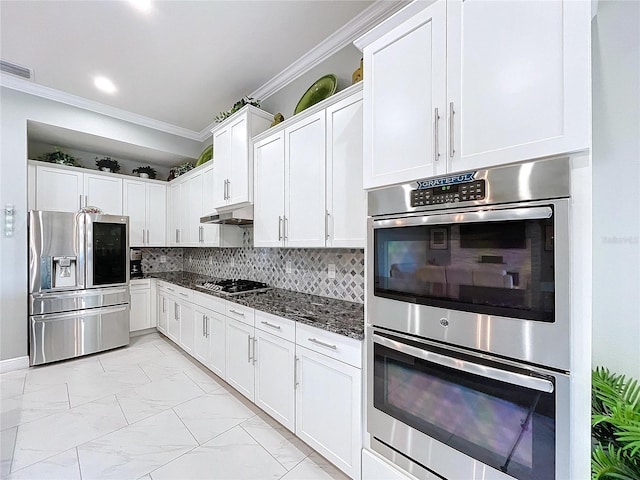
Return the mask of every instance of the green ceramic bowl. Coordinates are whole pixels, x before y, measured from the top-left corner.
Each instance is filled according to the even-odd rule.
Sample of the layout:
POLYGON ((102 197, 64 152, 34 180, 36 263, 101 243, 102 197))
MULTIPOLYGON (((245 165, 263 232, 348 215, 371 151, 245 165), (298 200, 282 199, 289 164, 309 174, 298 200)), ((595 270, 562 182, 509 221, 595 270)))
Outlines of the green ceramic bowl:
POLYGON ((203 164, 212 159, 213 155, 213 145, 209 145, 204 149, 199 158, 196 164, 196 168, 197 167, 203 164))
POLYGON ((337 86, 337 80, 336 76, 332 74, 328 74, 317 80, 304 94, 299 101, 294 111, 294 115, 299 113, 309 107, 329 97, 335 93, 337 86))

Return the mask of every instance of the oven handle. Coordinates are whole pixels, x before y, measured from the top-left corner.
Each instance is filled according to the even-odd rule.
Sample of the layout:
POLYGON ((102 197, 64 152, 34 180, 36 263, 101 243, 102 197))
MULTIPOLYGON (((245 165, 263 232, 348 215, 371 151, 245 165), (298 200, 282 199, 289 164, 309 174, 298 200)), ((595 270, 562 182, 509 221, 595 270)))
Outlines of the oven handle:
POLYGON ((413 217, 379 220, 374 221, 373 229, 409 226, 432 225, 463 223, 471 223, 497 221, 510 221, 551 218, 553 214, 552 208, 545 206, 539 207, 529 207, 509 209, 493 210, 488 210, 459 213, 438 214, 413 217))
POLYGON ((424 360, 471 374, 485 377, 511 384, 547 393, 552 393, 555 389, 553 383, 547 380, 539 378, 511 372, 450 357, 418 348, 377 335, 373 333, 373 341, 377 343, 392 349, 424 360))

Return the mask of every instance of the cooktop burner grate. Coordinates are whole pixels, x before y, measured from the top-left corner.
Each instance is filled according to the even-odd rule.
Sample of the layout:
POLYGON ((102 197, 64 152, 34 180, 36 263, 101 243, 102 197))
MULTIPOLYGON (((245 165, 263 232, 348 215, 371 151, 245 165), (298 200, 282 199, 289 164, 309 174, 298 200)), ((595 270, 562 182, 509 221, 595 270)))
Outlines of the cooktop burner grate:
POLYGON ((261 282, 239 279, 234 280, 222 280, 214 282, 206 282, 196 286, 202 289, 227 295, 237 295, 243 293, 267 291, 271 288, 268 284, 261 282))

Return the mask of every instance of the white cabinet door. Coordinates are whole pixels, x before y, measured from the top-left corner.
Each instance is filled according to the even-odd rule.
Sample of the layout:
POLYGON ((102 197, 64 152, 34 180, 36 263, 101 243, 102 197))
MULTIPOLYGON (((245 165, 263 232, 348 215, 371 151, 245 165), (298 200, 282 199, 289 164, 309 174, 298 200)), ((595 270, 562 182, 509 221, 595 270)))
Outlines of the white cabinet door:
POLYGON ((453 128, 450 134, 449 156, 450 170, 455 171, 501 164, 588 148, 590 77, 589 71, 590 3, 567 0, 547 2, 498 2, 482 0, 452 0, 447 3, 447 88, 448 104, 453 110, 453 128))
POLYGON ((359 478, 360 473, 361 427, 361 370, 303 347, 296 346, 296 355, 298 362, 298 384, 296 392, 296 435, 346 473, 353 478, 359 478))
POLYGON ((172 297, 168 296, 166 301, 168 313, 167 318, 167 330, 166 334, 170 339, 179 344, 180 340, 180 322, 179 303, 172 297))
POLYGON ((37 166, 36 181, 37 186, 36 195, 36 208, 41 210, 65 212, 77 212, 84 204, 84 196, 83 173, 69 170, 47 167, 37 166))
POLYGON ((190 241, 186 208, 188 208, 189 202, 189 186, 187 182, 183 180, 171 185, 170 186, 170 227, 169 232, 171 245, 178 246, 188 245, 190 241))
POLYGON ((210 337, 208 329, 208 317, 210 317, 212 312, 207 309, 195 306, 193 310, 194 326, 194 337, 193 356, 205 366, 209 366, 211 359, 210 337))
POLYGON ((228 126, 217 131, 214 131, 213 138, 213 149, 215 158, 213 166, 214 182, 213 188, 214 192, 214 208, 224 207, 228 204, 227 193, 228 192, 227 183, 231 175, 231 131, 228 126))
POLYGON ((250 178, 250 167, 249 156, 248 117, 246 113, 230 124, 231 146, 230 156, 231 162, 231 170, 228 185, 228 203, 233 204, 252 201, 252 193, 253 178, 250 178))
POLYGON ((192 303, 180 301, 178 305, 179 324, 180 328, 179 337, 179 345, 188 353, 192 355, 193 353, 194 339, 194 312, 192 303))
POLYGON ((124 198, 123 201, 123 214, 129 216, 129 239, 131 247, 145 246, 146 242, 147 216, 147 210, 146 185, 144 182, 128 180, 124 180, 123 185, 124 198))
POLYGON ((168 240, 169 245, 174 246, 179 246, 178 238, 179 240, 180 220, 180 183, 174 181, 169 184, 168 189, 168 214, 169 219, 168 240))
POLYGON ((100 208, 105 214, 114 215, 122 215, 123 211, 122 205, 123 191, 123 180, 115 177, 100 175, 88 174, 84 174, 84 193, 86 197, 86 204, 100 208))
POLYGON ((294 380, 295 344, 266 332, 256 329, 255 334, 256 338, 255 367, 255 403, 272 417, 291 431, 295 430, 295 403, 294 380))
POLYGON ((169 302, 166 295, 159 291, 157 294, 157 327, 159 331, 168 336, 167 324, 168 326, 168 319, 171 318, 169 314, 169 302))
POLYGON ((242 394, 253 402, 255 397, 254 370, 254 358, 253 354, 254 348, 254 328, 238 321, 227 317, 226 367, 227 371, 226 381, 242 394))
POLYGON ((327 132, 327 150, 326 154, 327 170, 327 247, 365 248, 366 217, 366 192, 362 189, 363 167, 363 138, 362 93, 357 93, 327 108, 326 112, 327 132))
POLYGON ((325 112, 321 111, 285 129, 285 218, 284 227, 285 245, 292 247, 325 247, 325 228, 326 220, 325 197, 325 172, 326 168, 325 153, 325 112))
POLYGON ((167 191, 165 185, 148 183, 146 186, 146 212, 147 246, 166 246, 167 214, 167 191))
POLYGON ((284 131, 281 131, 270 137, 266 138, 255 144, 254 149, 255 172, 254 191, 254 247, 260 247, 283 246, 283 229, 285 176, 284 157, 284 131))
POLYGON ((139 289, 131 288, 130 293, 131 300, 130 303, 130 331, 135 331, 150 328, 151 324, 151 294, 149 288, 139 289))
POLYGON ((211 312, 208 318, 209 322, 208 327, 209 327, 210 347, 211 350, 209 367, 212 371, 223 379, 227 379, 226 370, 226 317, 219 313, 211 312))
POLYGON ((187 210, 183 212, 187 222, 186 228, 189 233, 189 242, 182 245, 196 246, 200 246, 204 243, 203 231, 199 221, 202 210, 203 186, 203 178, 201 172, 189 177, 186 183, 188 186, 188 197, 187 210))
POLYGON ((446 167, 444 146, 446 111, 446 0, 440 0, 364 48, 365 85, 364 83, 364 188, 370 188, 398 183, 431 176, 445 172, 446 167), (441 154, 438 161, 436 149, 441 154), (436 111, 440 118, 436 123, 436 111))
MULTIPOLYGON (((213 163, 202 172, 202 207, 200 212, 200 216, 208 215, 215 211, 215 189, 218 187, 215 182, 213 163)), ((200 234, 202 239, 201 243, 205 246, 214 247, 220 246, 220 225, 214 224, 201 224, 200 226, 202 233, 200 234)))

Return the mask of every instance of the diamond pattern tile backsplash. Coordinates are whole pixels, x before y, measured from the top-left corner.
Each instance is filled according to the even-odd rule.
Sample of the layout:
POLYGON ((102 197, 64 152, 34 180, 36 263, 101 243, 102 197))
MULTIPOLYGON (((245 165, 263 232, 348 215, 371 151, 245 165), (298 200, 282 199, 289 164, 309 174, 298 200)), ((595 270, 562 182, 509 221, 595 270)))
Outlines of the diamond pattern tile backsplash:
POLYGON ((252 229, 244 229, 243 248, 168 248, 142 249, 143 271, 171 271, 182 270, 216 277, 233 278, 243 278, 267 283, 272 286, 285 289, 360 303, 364 303, 364 251, 360 249, 296 249, 274 248, 252 248, 252 229), (335 279, 329 279, 327 270, 330 263, 334 263, 336 270, 335 279), (161 255, 167 255, 167 262, 163 264, 158 261, 161 255), (287 260, 291 262, 291 274, 286 273, 287 260))

